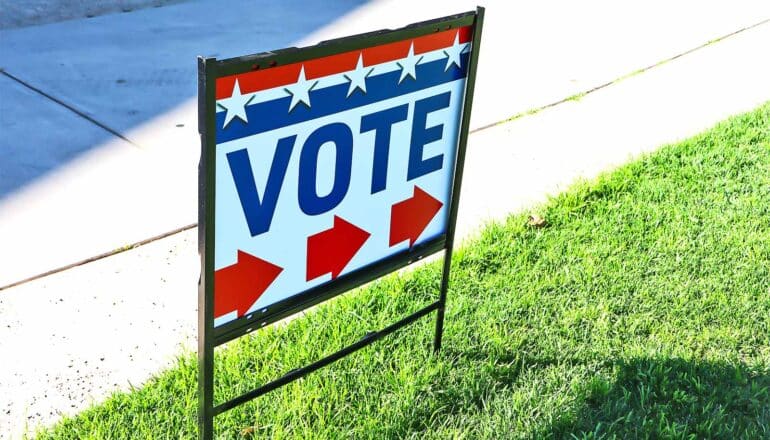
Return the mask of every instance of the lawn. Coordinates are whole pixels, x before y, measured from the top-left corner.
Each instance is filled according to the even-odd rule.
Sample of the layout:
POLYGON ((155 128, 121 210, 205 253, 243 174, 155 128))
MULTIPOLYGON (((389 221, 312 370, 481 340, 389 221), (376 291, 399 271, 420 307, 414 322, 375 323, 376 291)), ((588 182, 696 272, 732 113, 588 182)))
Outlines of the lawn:
MULTIPOLYGON (((455 253, 442 353, 432 354, 434 315, 326 368, 215 418, 220 438, 469 438, 770 438, 770 102, 755 111, 729 119, 701 135, 661 149, 588 182, 581 182, 534 210, 548 222, 546 228, 527 227, 527 213, 512 215, 503 223, 490 225, 455 253)), ((440 261, 384 279, 321 306, 300 319, 244 337, 217 352, 216 397, 219 402, 356 341, 369 330, 379 329, 436 298, 440 277, 440 261)), ((114 394, 109 400, 37 434, 41 439, 196 438, 197 371, 195 354, 190 354, 134 392, 114 394)))

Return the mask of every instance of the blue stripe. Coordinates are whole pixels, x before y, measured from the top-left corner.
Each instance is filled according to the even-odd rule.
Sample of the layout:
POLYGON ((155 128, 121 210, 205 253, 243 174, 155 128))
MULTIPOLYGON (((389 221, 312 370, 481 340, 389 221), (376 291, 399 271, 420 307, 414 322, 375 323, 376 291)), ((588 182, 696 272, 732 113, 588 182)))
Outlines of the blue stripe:
POLYGON ((445 72, 446 58, 416 66, 416 80, 408 76, 399 84, 400 70, 366 78, 367 94, 363 93, 359 90, 354 91, 350 97, 346 97, 349 87, 349 83, 333 86, 318 90, 311 90, 309 94, 310 98, 311 108, 299 102, 292 111, 288 112, 291 96, 247 106, 246 111, 249 124, 245 123, 238 118, 233 119, 224 130, 222 127, 227 112, 219 112, 216 116, 217 135, 216 140, 218 144, 291 125, 378 102, 384 100, 404 95, 460 79, 466 76, 469 57, 469 53, 461 54, 461 69, 454 65, 445 72))

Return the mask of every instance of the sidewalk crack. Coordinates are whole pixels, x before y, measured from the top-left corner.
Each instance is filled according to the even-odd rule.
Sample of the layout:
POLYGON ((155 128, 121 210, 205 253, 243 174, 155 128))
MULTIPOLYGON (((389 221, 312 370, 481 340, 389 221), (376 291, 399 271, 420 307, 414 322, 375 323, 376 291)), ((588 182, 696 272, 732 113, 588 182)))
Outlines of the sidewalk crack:
POLYGON ((0 73, 10 79, 30 90, 69 110, 84 119, 103 129, 113 135, 121 139, 138 148, 143 148, 116 130, 97 120, 71 105, 49 94, 14 75, 4 69, 0 69, 0 73))

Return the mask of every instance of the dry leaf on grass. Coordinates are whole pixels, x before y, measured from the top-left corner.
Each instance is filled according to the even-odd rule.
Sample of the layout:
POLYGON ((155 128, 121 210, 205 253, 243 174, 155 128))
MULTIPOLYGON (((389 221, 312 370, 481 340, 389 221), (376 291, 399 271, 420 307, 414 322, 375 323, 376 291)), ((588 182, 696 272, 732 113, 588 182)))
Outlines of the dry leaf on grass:
POLYGON ((536 214, 531 214, 528 218, 528 223, 527 221, 528 226, 536 228, 541 228, 547 226, 547 221, 543 218, 539 216, 536 214))

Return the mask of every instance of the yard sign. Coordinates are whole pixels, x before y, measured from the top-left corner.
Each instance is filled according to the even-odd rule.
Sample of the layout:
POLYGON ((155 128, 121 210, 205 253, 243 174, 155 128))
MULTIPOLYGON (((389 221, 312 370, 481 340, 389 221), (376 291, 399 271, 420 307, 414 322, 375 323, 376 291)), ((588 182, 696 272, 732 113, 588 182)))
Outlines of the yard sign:
POLYGON ((387 30, 325 42, 306 48, 293 48, 224 60, 199 59, 199 110, 202 147, 199 181, 199 237, 202 271, 199 287, 200 438, 211 438, 214 416, 338 359, 437 309, 435 349, 440 347, 451 254, 484 8, 475 11, 416 24, 395 31, 387 30), (213 406, 213 351, 214 347, 439 251, 445 251, 443 279, 438 301, 336 353, 230 401, 213 406))

